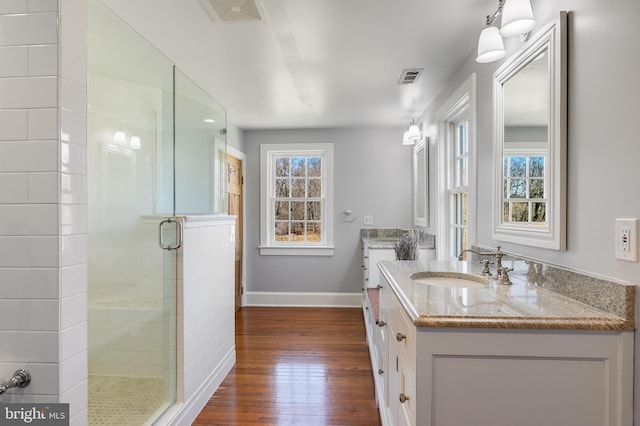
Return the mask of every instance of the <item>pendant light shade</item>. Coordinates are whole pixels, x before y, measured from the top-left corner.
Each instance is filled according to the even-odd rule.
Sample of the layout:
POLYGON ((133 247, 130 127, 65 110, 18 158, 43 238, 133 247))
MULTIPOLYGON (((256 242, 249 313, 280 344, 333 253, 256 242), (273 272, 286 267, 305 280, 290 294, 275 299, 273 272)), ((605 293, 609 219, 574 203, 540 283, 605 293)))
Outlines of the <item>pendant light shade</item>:
POLYGON ((122 144, 121 145, 126 143, 126 135, 124 131, 119 131, 121 130, 117 131, 116 131, 113 136, 113 141, 118 144, 122 144))
POLYGON ((422 133, 419 125, 415 123, 413 118, 405 131, 404 130, 402 144, 405 145, 413 145, 421 139, 422 133))
POLYGON ((417 141, 421 138, 421 134, 420 130, 418 126, 415 122, 412 121, 411 125, 409 126, 408 133, 408 138, 415 143, 417 141))
POLYGON ((480 63, 486 63, 495 61, 504 57, 506 53, 504 47, 503 40, 497 28, 492 26, 488 26, 481 32, 478 43, 478 53, 476 61, 480 63))
POLYGON ((409 130, 405 130, 403 134, 403 138, 402 143, 404 145, 413 145, 415 144, 414 140, 409 139, 409 130))
POLYGON ((131 137, 130 142, 130 147, 133 149, 141 149, 141 140, 139 136, 135 136, 135 135, 131 137))
POLYGON ((500 34, 505 37, 508 37, 526 33, 533 29, 535 24, 532 7, 530 0, 506 0, 506 1, 503 7, 500 34))

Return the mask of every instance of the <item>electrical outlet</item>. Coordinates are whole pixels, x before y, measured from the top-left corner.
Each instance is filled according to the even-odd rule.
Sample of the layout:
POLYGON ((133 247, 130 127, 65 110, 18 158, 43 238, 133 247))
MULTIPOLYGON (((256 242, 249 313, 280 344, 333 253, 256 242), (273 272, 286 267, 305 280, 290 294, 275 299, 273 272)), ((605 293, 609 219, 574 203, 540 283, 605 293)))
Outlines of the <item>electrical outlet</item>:
POLYGON ((627 261, 638 262, 638 218, 620 218, 616 219, 615 234, 615 252, 616 258, 627 261))
POLYGON ((363 221, 364 221, 364 225, 372 226, 374 223, 373 216, 364 216, 363 221))

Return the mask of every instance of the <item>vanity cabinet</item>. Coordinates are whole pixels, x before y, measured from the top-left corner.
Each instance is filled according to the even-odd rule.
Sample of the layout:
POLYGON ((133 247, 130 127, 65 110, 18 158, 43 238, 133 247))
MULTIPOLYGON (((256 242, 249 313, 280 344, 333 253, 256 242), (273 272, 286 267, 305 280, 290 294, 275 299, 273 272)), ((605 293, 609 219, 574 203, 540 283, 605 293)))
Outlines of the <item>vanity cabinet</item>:
POLYGON ((363 288, 376 288, 380 283, 380 273, 376 265, 378 261, 385 260, 395 260, 395 252, 392 247, 386 248, 370 248, 368 244, 365 243, 363 253, 363 288))
POLYGON ((632 426, 633 364, 633 331, 601 330, 494 328, 416 327, 392 285, 383 275, 379 292, 379 319, 385 326, 367 327, 372 354, 376 391, 382 424, 386 426, 418 425, 423 426, 538 426, 543 425, 632 426), (378 376, 377 369, 385 373, 378 376))

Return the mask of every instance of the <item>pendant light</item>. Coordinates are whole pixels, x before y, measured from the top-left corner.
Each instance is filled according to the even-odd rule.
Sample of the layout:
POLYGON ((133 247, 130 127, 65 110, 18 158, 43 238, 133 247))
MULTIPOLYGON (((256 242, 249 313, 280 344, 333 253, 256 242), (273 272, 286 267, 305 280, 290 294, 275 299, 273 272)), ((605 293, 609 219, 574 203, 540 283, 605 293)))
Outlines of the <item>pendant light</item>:
POLYGON ((118 130, 120 131, 116 131, 113 136, 113 141, 118 144, 123 145, 126 143, 126 135, 124 131, 118 130))
POLYGON ((415 143, 413 140, 409 139, 409 131, 408 129, 404 131, 403 136, 402 144, 405 145, 414 145, 415 143))
POLYGON ((503 41, 498 29, 492 26, 488 26, 481 32, 478 43, 476 62, 481 63, 486 63, 495 61, 503 58, 506 54, 503 41))
POLYGON ((535 24, 532 7, 530 0, 506 0, 503 7, 500 34, 504 37, 509 37, 521 34, 525 34, 534 28, 535 24))
POLYGON ((141 149, 141 138, 138 136, 133 135, 130 140, 130 147, 133 149, 141 149))
POLYGON ((412 120, 408 130, 408 139, 410 139, 414 143, 421 139, 421 132, 419 127, 415 122, 412 118, 412 120))
POLYGON ((495 61, 504 57, 506 53, 502 37, 508 37, 521 34, 521 40, 526 42, 527 33, 534 28, 535 24, 533 16, 532 6, 530 0, 498 0, 498 8, 493 14, 486 17, 486 26, 479 36, 478 45, 478 53, 475 61, 482 63, 486 63, 495 61), (501 16, 501 25, 500 30, 492 26, 496 19, 501 16))

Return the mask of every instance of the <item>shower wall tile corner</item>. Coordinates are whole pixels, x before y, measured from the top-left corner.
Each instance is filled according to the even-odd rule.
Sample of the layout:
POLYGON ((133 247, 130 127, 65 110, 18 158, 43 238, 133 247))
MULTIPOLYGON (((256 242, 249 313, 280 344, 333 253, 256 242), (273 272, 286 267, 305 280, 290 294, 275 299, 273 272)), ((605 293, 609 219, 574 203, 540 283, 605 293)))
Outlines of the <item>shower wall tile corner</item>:
POLYGON ((66 402, 70 403, 71 425, 87 425, 87 295, 86 95, 86 0, 1 0, 0 5, 0 216, 7 218, 0 227, 0 340, 0 379, 5 380, 17 368, 28 368, 34 377, 31 385, 19 393, 9 392, 4 396, 8 402, 66 402))

